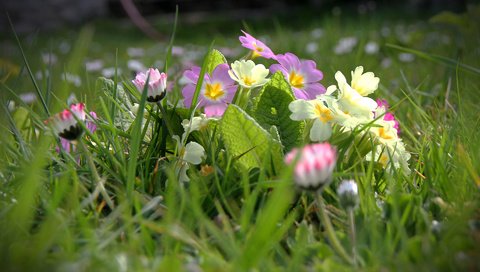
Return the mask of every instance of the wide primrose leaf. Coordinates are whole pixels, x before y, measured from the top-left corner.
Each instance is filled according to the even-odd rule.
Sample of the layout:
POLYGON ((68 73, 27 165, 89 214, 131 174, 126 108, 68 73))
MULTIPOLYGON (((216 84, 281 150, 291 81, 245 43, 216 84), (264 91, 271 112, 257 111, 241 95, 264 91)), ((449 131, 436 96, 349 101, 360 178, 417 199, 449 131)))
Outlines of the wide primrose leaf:
POLYGON ((216 67, 221 64, 226 63, 227 63, 227 61, 223 54, 219 51, 215 49, 212 49, 207 56, 207 61, 206 72, 210 74, 211 74, 216 67))
POLYGON ((288 105, 295 100, 291 87, 285 79, 282 73, 279 71, 272 76, 270 80, 263 88, 260 94, 253 112, 253 115, 260 125, 264 128, 269 130, 274 125, 277 129, 282 143, 287 151, 300 144, 302 140, 302 132, 304 128, 304 123, 299 121, 295 121, 289 118, 291 113, 288 108, 288 105))
POLYGON ((225 112, 220 125, 220 132, 227 151, 235 160, 235 165, 241 170, 247 171, 256 167, 267 167, 275 173, 279 171, 283 164, 283 155, 282 146, 280 142, 272 137, 271 133, 262 128, 255 120, 244 111, 236 105, 230 104, 225 112))

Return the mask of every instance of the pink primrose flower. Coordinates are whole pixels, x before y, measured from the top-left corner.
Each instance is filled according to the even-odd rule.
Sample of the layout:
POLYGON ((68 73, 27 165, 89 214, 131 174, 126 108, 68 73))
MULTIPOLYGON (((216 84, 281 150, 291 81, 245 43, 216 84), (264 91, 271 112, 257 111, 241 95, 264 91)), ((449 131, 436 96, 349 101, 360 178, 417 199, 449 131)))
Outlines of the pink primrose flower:
POLYGON ((315 99, 317 95, 327 92, 324 86, 318 82, 323 78, 323 73, 316 68, 316 63, 311 60, 301 60, 295 55, 291 53, 277 55, 277 60, 279 64, 274 64, 270 66, 271 73, 275 73, 277 71, 281 71, 293 89, 294 94, 297 99, 311 100, 315 99))

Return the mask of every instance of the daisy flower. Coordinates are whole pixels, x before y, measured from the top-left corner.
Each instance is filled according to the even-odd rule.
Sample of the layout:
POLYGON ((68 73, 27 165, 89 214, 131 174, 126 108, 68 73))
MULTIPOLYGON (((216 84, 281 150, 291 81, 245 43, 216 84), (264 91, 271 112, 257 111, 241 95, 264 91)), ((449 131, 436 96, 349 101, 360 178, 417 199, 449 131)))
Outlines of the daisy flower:
POLYGON ((149 102, 158 102, 162 100, 166 95, 167 81, 167 74, 163 73, 164 72, 160 73, 158 69, 149 68, 145 73, 141 72, 137 74, 134 80, 132 80, 133 83, 142 94, 148 77, 147 100, 149 102))
POLYGON ((285 163, 288 165, 295 163, 294 170, 294 180, 296 185, 302 189, 317 190, 326 186, 332 181, 332 174, 336 164, 336 150, 328 143, 309 144, 301 149, 295 148, 285 156, 285 163))
POLYGON ((55 133, 62 138, 71 141, 76 140, 82 136, 83 132, 83 127, 77 122, 85 122, 86 116, 85 109, 85 105, 82 103, 79 103, 70 105, 69 109, 66 109, 59 113, 53 116, 49 119, 44 122, 50 125, 55 133))

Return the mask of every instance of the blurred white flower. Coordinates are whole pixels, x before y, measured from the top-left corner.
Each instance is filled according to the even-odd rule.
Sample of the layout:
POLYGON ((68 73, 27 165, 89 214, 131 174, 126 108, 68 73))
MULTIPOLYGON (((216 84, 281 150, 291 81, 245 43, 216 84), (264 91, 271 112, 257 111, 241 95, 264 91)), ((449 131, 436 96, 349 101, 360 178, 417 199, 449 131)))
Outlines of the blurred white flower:
POLYGON ((141 71, 147 70, 143 63, 137 60, 133 59, 130 60, 128 60, 127 65, 129 70, 133 71, 137 73, 141 71))
POLYGON ((351 36, 349 37, 341 38, 338 42, 334 49, 335 54, 339 55, 346 54, 352 52, 353 48, 357 45, 358 41, 359 40, 355 37, 351 36))
POLYGON ((172 46, 171 50, 172 54, 172 55, 177 56, 183 55, 185 53, 185 49, 183 47, 179 46, 172 46))
POLYGON ((143 48, 135 48, 129 47, 131 48, 127 48, 127 54, 128 56, 133 58, 136 57, 140 57, 144 56, 145 52, 143 48))
POLYGON ((90 72, 99 71, 103 68, 103 61, 99 59, 96 60, 88 61, 85 62, 85 65, 86 71, 90 72))
POLYGON ((312 30, 310 34, 313 39, 317 39, 321 38, 324 34, 324 30, 320 28, 316 28, 312 30))
POLYGON ((398 55, 398 59, 403 62, 411 62, 415 60, 415 56, 413 54, 409 53, 401 53, 398 55))
POLYGON ((364 49, 367 54, 372 55, 378 53, 379 49, 379 45, 374 41, 371 41, 366 44, 364 49))
POLYGON ((67 42, 66 41, 62 41, 59 45, 59 49, 61 53, 65 54, 69 52, 71 48, 71 45, 67 42))
POLYGON ((391 59, 387 57, 388 58, 384 58, 381 63, 381 65, 383 68, 387 68, 391 66, 392 62, 392 60, 391 59))
POLYGON ((63 79, 68 82, 73 84, 73 85, 77 87, 81 86, 82 81, 81 80, 80 76, 67 72, 62 75, 62 79, 63 79))
POLYGON ((24 93, 19 95, 20 100, 27 104, 31 104, 37 100, 37 98, 36 94, 32 92, 27 92, 29 93, 24 93))
POLYGON ((42 53, 41 55, 43 63, 45 64, 49 64, 53 65, 53 64, 57 63, 58 59, 58 58, 55 54, 51 53, 42 53))
POLYGON ((308 44, 307 42, 306 48, 306 52, 312 54, 318 51, 318 44, 315 42, 309 42, 308 44))
MULTIPOLYGON (((106 78, 111 78, 115 76, 115 67, 107 67, 109 68, 105 68, 101 70, 102 75, 106 78)), ((117 75, 121 75, 122 74, 122 70, 121 68, 117 68, 117 75)))

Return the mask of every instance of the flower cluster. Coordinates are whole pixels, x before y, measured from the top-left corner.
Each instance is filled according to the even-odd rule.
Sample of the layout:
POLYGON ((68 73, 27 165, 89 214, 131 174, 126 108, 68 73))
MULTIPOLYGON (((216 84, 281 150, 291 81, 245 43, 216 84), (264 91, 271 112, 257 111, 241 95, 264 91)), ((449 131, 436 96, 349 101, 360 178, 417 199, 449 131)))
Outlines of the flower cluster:
MULTIPOLYGON (((319 82, 323 79, 323 72, 318 69, 315 61, 302 59, 290 52, 276 54, 266 44, 244 31, 239 38, 242 46, 251 51, 245 57, 229 63, 218 50, 216 57, 207 59, 210 63, 203 68, 192 66, 183 72, 180 80, 181 88, 169 88, 166 71, 161 73, 157 68, 150 68, 137 74, 130 84, 141 94, 146 92, 147 109, 139 109, 139 101, 125 91, 124 86, 105 81, 110 87, 117 86, 110 99, 123 101, 119 106, 113 124, 123 131, 130 130, 139 113, 144 113, 142 128, 145 132, 144 142, 148 143, 155 138, 157 120, 161 120, 162 136, 167 132, 176 142, 175 150, 171 150, 180 182, 189 180, 187 171, 191 165, 197 165, 206 159, 205 147, 199 144, 209 142, 211 138, 200 139, 189 136, 192 131, 205 130, 211 120, 220 120, 231 103, 248 112, 252 111, 260 103, 257 97, 268 89, 263 87, 271 80, 274 73, 277 81, 283 76, 282 91, 289 93, 288 108, 280 109, 286 112, 290 111, 292 120, 310 122, 307 126, 310 140, 314 142, 324 142, 342 133, 354 132, 371 137, 374 146, 364 159, 377 162, 389 171, 400 169, 407 174, 409 170, 407 161, 411 157, 399 135, 399 124, 389 109, 388 103, 384 100, 374 100, 368 96, 378 89, 380 79, 371 72, 365 72, 362 66, 357 67, 351 74, 350 82, 340 71, 335 74, 337 84, 326 88, 319 82), (171 127, 179 127, 179 124, 172 124, 165 107, 170 107, 170 112, 175 112, 176 108, 183 107, 189 109, 190 118, 182 121, 184 132, 180 138, 171 127), (150 118, 152 114, 163 115, 150 118), (266 61, 263 63, 255 63, 254 61, 266 61), (180 92, 169 95, 174 90, 180 92)), ((336 164, 336 150, 327 143, 320 143, 293 150, 286 156, 285 163, 290 164, 295 161, 295 179, 300 187, 317 189, 331 182, 331 174, 336 164)), ((84 126, 94 132, 94 123, 86 121, 85 104, 72 104, 70 108, 52 117, 48 121, 61 138, 65 151, 70 146, 68 141, 78 140, 83 133, 84 126)), ((88 115, 95 119, 97 115, 93 112, 88 115)))
POLYGON ((399 125, 392 113, 388 112, 388 104, 383 100, 376 101, 367 96, 377 91, 380 79, 371 72, 364 73, 363 67, 359 65, 351 74, 351 80, 349 84, 346 78, 340 71, 335 74, 337 85, 328 86, 326 93, 319 95, 314 99, 307 100, 301 99, 292 102, 289 106, 292 120, 309 120, 313 122, 310 132, 310 138, 313 142, 331 139, 334 126, 339 126, 342 132, 348 132, 356 129, 360 134, 368 133, 375 144, 375 149, 366 155, 366 160, 372 160, 379 163, 390 172, 400 168, 405 174, 409 174, 408 161, 411 155, 406 150, 403 142, 399 136, 399 125))

